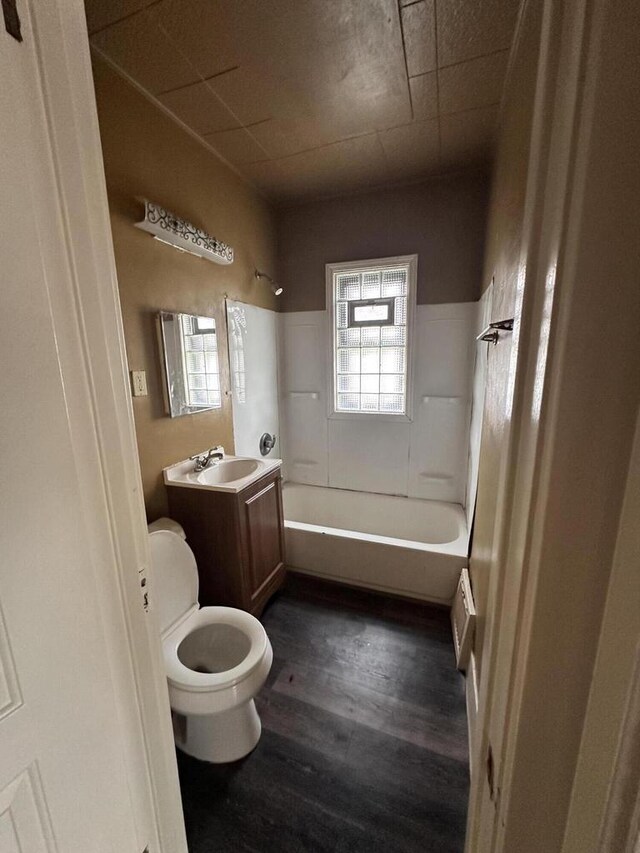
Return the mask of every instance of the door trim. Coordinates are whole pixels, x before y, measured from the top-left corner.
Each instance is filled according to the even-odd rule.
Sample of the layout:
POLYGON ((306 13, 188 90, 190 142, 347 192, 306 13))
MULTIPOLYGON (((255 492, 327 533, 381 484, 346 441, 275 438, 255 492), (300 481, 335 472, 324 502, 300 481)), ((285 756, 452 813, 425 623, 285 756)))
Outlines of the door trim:
POLYGON ((47 4, 31 0, 26 11, 31 19, 37 63, 29 71, 47 132, 36 168, 58 206, 56 221, 44 217, 45 206, 33 212, 44 257, 50 258, 47 271, 51 315, 59 346, 59 361, 64 387, 79 489, 83 497, 85 526, 91 535, 87 545, 100 599, 90 603, 101 621, 108 645, 114 651, 110 664, 130 760, 129 771, 139 824, 152 850, 176 853, 187 851, 164 669, 154 615, 144 611, 141 584, 149 565, 148 540, 127 367, 84 6, 81 0, 52 0, 47 4), (103 533, 105 514, 109 520, 109 533, 103 533))

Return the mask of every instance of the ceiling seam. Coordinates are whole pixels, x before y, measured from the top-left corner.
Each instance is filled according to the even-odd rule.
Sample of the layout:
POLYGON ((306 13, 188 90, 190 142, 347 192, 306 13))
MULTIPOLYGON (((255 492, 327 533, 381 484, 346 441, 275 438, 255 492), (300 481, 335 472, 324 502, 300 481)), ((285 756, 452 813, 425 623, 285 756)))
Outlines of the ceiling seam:
POLYGON ((260 148, 271 161, 273 158, 270 153, 250 131, 246 128, 244 124, 235 113, 210 85, 207 79, 203 78, 199 71, 180 47, 170 36, 162 24, 156 21, 155 24, 169 42, 183 58, 189 66, 193 68, 196 74, 201 77, 201 80, 211 93, 223 106, 238 123, 245 132, 251 138, 258 148, 260 148))
POLYGON ((201 134, 203 137, 210 136, 222 133, 226 133, 239 130, 243 130, 273 121, 273 117, 269 117, 244 125, 240 125, 228 127, 217 130, 208 131, 201 134))
MULTIPOLYGON (((391 126, 387 128, 370 131, 354 135, 330 142, 316 147, 303 149, 293 153, 269 159, 264 159, 246 162, 242 165, 252 165, 271 162, 275 163, 304 154, 342 144, 342 143, 381 134, 395 130, 416 126, 420 124, 434 121, 436 117, 422 119, 391 126)), ((476 112, 498 106, 501 101, 495 101, 476 107, 467 107, 463 109, 444 113, 442 117, 447 118, 473 112, 476 112)), ((212 135, 216 133, 215 131, 206 135, 212 135)), ((244 129, 238 126, 237 130, 244 129)))
POLYGON ((450 112, 443 113, 442 116, 443 118, 447 118, 451 116, 455 116, 467 113, 474 112, 491 108, 499 105, 500 101, 498 100, 489 103, 478 106, 472 107, 467 107, 463 109, 458 110, 454 110, 450 112))
POLYGON ((437 8, 438 0, 434 0, 433 12, 434 18, 435 63, 436 65, 436 112, 438 140, 438 147, 439 167, 442 168, 443 159, 440 105, 439 67, 438 62, 439 55, 438 46, 437 8))
POLYGON ((406 46, 403 21, 402 16, 402 8, 400 5, 400 0, 397 0, 397 5, 399 25, 402 44, 402 48, 407 82, 407 88, 412 122, 415 117, 411 89, 406 46))
POLYGON ((215 148, 160 101, 129 74, 100 48, 95 45, 91 45, 91 50, 97 54, 110 68, 138 92, 157 109, 178 125, 186 134, 208 151, 267 203, 274 202, 255 182, 250 179, 234 164, 229 161, 215 148))
POLYGON ((417 74, 412 75, 407 79, 412 80, 417 79, 421 77, 425 77, 431 74, 435 74, 437 69, 433 69, 428 71, 417 74))
MULTIPOLYGON (((343 143, 376 135, 380 132, 385 132, 377 130, 368 131, 350 136, 310 148, 303 149, 299 151, 279 157, 272 158, 268 160, 258 160, 243 165, 250 165, 269 162, 275 163, 301 155, 315 151, 321 150, 338 145, 343 143)), ((409 125, 400 125, 404 127, 409 125)))
POLYGON ((485 53, 477 54, 468 58, 444 65, 440 66, 440 70, 445 70, 469 63, 470 62, 504 53, 509 54, 509 48, 501 48, 496 50, 485 53))
POLYGON ((140 8, 94 30, 89 31, 89 37, 92 37, 101 33, 108 29, 136 16, 147 12, 150 8, 164 1, 162 0, 153 0, 151 2, 141 8, 140 8))
POLYGON ((196 86, 208 81, 232 72, 239 69, 240 65, 236 65, 211 75, 205 78, 199 78, 198 80, 156 93, 158 97, 169 94, 196 86))
MULTIPOLYGON (((442 71, 461 66, 477 60, 509 53, 508 49, 500 49, 489 53, 481 54, 475 56, 469 59, 462 60, 457 62, 439 66, 438 70, 442 71)), ((435 73, 435 69, 430 71, 422 72, 419 74, 410 75, 409 79, 411 80, 426 76, 435 73)))

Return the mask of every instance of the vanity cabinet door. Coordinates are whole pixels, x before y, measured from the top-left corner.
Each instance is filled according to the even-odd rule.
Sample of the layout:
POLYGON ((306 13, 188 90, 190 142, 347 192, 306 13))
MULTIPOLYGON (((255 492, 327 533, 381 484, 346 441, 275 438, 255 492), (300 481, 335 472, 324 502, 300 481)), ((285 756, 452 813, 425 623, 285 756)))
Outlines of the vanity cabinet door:
POLYGON ((259 616, 265 604, 284 579, 284 528, 280 471, 272 471, 239 493, 224 492, 168 486, 170 515, 183 526, 196 559, 200 583, 199 600, 201 606, 221 605, 241 608, 259 616))
POLYGON ((253 612, 259 612, 270 595, 280 583, 284 570, 284 548, 281 479, 279 475, 268 481, 257 484, 257 489, 249 489, 241 494, 242 500, 241 512, 244 530, 243 541, 245 545, 244 577, 246 594, 249 600, 247 609, 253 612))

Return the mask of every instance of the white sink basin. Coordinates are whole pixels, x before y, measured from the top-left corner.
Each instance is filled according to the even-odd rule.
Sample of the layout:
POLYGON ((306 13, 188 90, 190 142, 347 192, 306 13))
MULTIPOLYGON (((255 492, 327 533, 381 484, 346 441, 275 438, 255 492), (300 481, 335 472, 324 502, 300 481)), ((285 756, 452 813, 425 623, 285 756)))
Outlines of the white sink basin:
POLYGON ((245 478, 259 470, 259 464, 258 460, 242 458, 237 458, 231 459, 227 458, 205 469, 197 475, 198 482, 207 485, 228 484, 245 478))
POLYGON ((194 460, 186 460, 168 467, 163 470, 165 485, 230 492, 238 492, 250 485, 268 472, 272 471, 281 466, 281 459, 257 459, 242 457, 225 456, 222 460, 213 462, 203 471, 198 472, 194 471, 195 465, 194 460))

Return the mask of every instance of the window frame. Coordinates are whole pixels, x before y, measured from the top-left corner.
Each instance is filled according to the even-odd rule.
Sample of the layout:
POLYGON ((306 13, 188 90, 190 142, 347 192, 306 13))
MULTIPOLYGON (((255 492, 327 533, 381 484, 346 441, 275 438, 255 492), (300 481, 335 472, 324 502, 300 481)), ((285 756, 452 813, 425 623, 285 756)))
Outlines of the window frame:
POLYGON ((326 306, 329 323, 328 348, 328 418, 338 420, 383 421, 396 423, 411 422, 413 418, 414 331, 416 298, 418 254, 345 262, 329 263, 325 265, 326 297, 326 306), (336 354, 335 279, 337 274, 352 271, 360 273, 370 270, 378 270, 391 269, 400 266, 406 266, 408 271, 407 281, 406 362, 405 380, 406 382, 405 411, 402 415, 385 412, 345 412, 336 410, 336 354))
POLYGON ((348 324, 347 328, 357 328, 377 326, 381 327, 383 326, 394 325, 395 318, 394 313, 395 297, 364 299, 348 301, 347 305, 348 317, 348 324), (375 320, 363 321, 359 321, 355 319, 355 311, 356 307, 381 305, 382 304, 387 305, 389 309, 388 314, 389 319, 380 322, 375 320))

